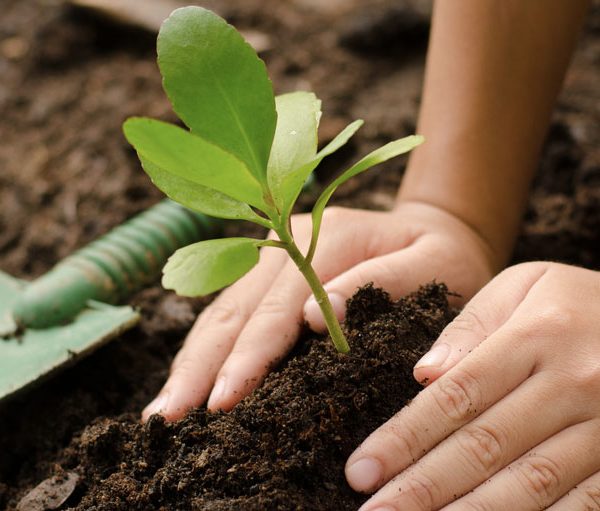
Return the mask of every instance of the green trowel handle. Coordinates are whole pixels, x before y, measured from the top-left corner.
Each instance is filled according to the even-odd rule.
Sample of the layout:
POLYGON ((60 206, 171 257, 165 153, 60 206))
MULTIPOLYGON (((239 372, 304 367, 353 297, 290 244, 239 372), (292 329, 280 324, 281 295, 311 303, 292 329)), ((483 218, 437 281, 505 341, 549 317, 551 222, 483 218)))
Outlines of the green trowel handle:
POLYGON ((92 299, 107 303, 119 303, 144 286, 156 280, 169 256, 177 249, 194 242, 216 236, 221 225, 220 221, 188 210, 169 200, 165 200, 130 220, 63 260, 49 272, 28 285, 13 308, 13 318, 22 327, 43 328, 67 322, 85 307, 88 300, 92 299))

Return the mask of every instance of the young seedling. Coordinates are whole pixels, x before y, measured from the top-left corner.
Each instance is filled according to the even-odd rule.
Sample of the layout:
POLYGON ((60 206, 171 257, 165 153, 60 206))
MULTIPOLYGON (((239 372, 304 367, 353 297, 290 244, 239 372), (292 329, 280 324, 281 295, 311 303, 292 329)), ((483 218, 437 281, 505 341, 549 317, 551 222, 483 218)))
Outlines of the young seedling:
POLYGON ((143 167, 157 187, 172 199, 191 209, 219 218, 246 220, 274 230, 279 240, 262 240, 243 237, 211 240, 193 244, 179 250, 170 258, 164 269, 163 286, 185 296, 206 295, 233 283, 256 265, 259 259, 259 247, 276 247, 286 250, 308 283, 321 309, 331 337, 338 351, 346 353, 349 347, 321 283, 311 264, 314 256, 325 206, 335 190, 347 180, 377 164, 408 151, 424 141, 421 136, 411 136, 391 142, 367 155, 344 172, 325 189, 317 200, 312 211, 312 236, 308 250, 303 254, 294 241, 290 220, 292 208, 309 176, 324 158, 342 147, 362 125, 362 120, 353 121, 321 150, 317 152, 317 133, 321 112, 319 99, 311 92, 296 92, 275 96, 263 62, 235 29, 211 11, 198 7, 176 9, 164 23, 158 37, 158 62, 165 90, 176 112, 190 131, 168 123, 146 118, 129 118, 124 125, 125 135, 137 152, 143 167))

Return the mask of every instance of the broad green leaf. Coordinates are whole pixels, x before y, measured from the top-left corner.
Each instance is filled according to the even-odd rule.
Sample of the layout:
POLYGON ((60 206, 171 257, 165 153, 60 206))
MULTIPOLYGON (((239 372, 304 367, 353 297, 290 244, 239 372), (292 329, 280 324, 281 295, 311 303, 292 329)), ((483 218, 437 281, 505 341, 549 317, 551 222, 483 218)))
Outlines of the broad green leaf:
POLYGON ((321 114, 321 103, 313 93, 299 91, 281 95, 276 97, 277 125, 269 159, 267 171, 268 184, 276 203, 282 207, 285 198, 281 194, 281 184, 284 178, 292 172, 314 159, 317 151, 317 142, 318 126, 321 114))
POLYGON ((266 207, 262 198, 262 189, 259 183, 242 162, 217 146, 177 126, 153 119, 139 118, 130 118, 125 123, 123 128, 126 137, 142 159, 152 163, 168 173, 218 191, 238 200, 252 205, 262 210, 266 207))
POLYGON ((256 265, 259 259, 258 247, 262 244, 263 240, 248 238, 227 238, 204 241, 190 245, 176 251, 169 259, 163 270, 162 285, 167 289, 173 289, 181 296, 203 296, 218 290, 236 281, 256 265))
POLYGON ((304 184, 312 172, 320 163, 323 159, 336 151, 346 144, 349 140, 363 124, 364 120, 356 120, 350 124, 339 133, 336 137, 317 153, 315 157, 304 165, 285 175, 281 184, 281 195, 284 199, 283 211, 282 215, 285 219, 290 214, 292 207, 301 191, 304 184))
POLYGON ((324 210, 327 203, 336 189, 351 178, 362 172, 363 172, 376 165, 384 162, 392 158, 409 151, 423 143, 425 137, 418 135, 412 135, 389 143, 373 151, 344 172, 325 189, 317 200, 312 211, 312 234, 311 243, 306 257, 310 261, 313 257, 317 242, 324 210))
POLYGON ((264 63, 236 30, 217 15, 200 7, 186 7, 175 10, 162 26, 158 38, 158 62, 163 79, 163 85, 175 111, 191 130, 206 140, 215 144, 244 162, 250 171, 262 184, 266 185, 266 169, 276 125, 276 115, 273 91, 264 63))
POLYGON ((149 161, 142 158, 142 166, 154 184, 170 198, 188 208, 211 216, 220 218, 250 221, 267 227, 271 227, 269 222, 255 213, 249 206, 215 190, 201 185, 194 182, 167 172, 149 161))

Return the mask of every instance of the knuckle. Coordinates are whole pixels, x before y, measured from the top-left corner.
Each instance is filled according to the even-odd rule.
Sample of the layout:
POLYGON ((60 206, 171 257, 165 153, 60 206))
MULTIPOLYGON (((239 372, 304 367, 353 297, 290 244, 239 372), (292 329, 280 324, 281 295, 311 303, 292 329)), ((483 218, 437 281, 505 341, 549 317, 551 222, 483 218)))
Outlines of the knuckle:
POLYGON ((173 381, 178 380, 184 380, 188 379, 190 375, 197 371, 197 366, 192 358, 186 355, 176 362, 178 363, 172 365, 171 367, 169 379, 173 381))
POLYGON ((284 314, 288 311, 288 306, 286 305, 286 301, 279 296, 275 295, 266 295, 263 299, 258 305, 254 313, 254 317, 271 317, 271 316, 284 314))
POLYGON ((463 422, 477 413, 481 401, 479 384, 475 378, 464 370, 455 371, 438 380, 435 385, 431 387, 434 398, 443 414, 448 418, 454 421, 463 422))
POLYGON ((551 332, 564 333, 569 331, 574 324, 577 312, 573 307, 555 303, 551 303, 541 310, 538 321, 549 328, 551 332))
POLYGON ((355 280, 359 285, 363 285, 373 281, 376 286, 385 287, 389 287, 389 283, 398 282, 399 280, 398 274, 392 265, 377 259, 372 259, 358 266, 353 269, 353 273, 355 280))
POLYGON ((208 323, 219 325, 227 325, 242 319, 244 315, 243 314, 240 305, 234 300, 222 298, 220 297, 204 309, 203 314, 203 319, 208 323))
POLYGON ((532 284, 540 278, 551 269, 554 263, 545 262, 536 261, 538 262, 526 262, 517 264, 509 267, 500 272, 496 278, 498 281, 502 281, 516 286, 520 286, 524 279, 532 284))
POLYGON ((414 503, 420 511, 428 511, 434 508, 439 501, 440 490, 430 478, 421 474, 417 476, 413 474, 408 481, 402 484, 400 488, 400 493, 414 503))
POLYGON ((569 371, 567 378, 574 386, 581 396, 591 396, 595 402, 600 389, 600 364, 595 360, 591 360, 589 361, 585 361, 578 366, 576 371, 569 371))
POLYGON ((501 434, 492 427, 487 425, 478 424, 468 426, 462 429, 457 436, 457 440, 461 448, 465 453, 468 461, 478 473, 483 473, 488 476, 494 473, 502 466, 504 449, 505 443, 501 434))
POLYGON ((502 273, 513 273, 511 272, 519 273, 524 270, 529 271, 539 271, 553 266, 555 264, 551 262, 541 261, 530 261, 528 262, 524 262, 513 265, 505 269, 502 273))
POLYGON ((550 335, 555 336, 562 336, 568 334, 572 329, 576 321, 577 311, 572 307, 557 303, 550 303, 538 310, 534 316, 530 319, 525 327, 525 335, 530 338, 534 339, 550 335))
POLYGON ((416 462, 424 453, 420 448, 420 444, 419 437, 411 427, 400 423, 392 419, 381 427, 381 431, 385 437, 386 452, 390 452, 390 447, 394 453, 408 454, 412 463, 416 462))
POLYGON ((460 500, 461 507, 461 511, 494 511, 498 508, 493 506, 497 505, 490 502, 486 500, 482 500, 476 497, 471 497, 466 500, 460 500))
POLYGON ((547 261, 531 261, 520 263, 510 266, 502 271, 499 275, 512 276, 521 276, 525 273, 526 274, 541 274, 548 270, 552 269, 553 267, 557 266, 556 263, 551 262, 547 261))
POLYGON ((237 373, 240 367, 254 366, 264 370, 268 367, 275 366, 280 359, 270 352, 267 347, 261 346, 254 342, 249 341, 245 342, 239 342, 235 344, 222 370, 223 373, 237 373))
POLYGON ((590 484, 583 487, 579 487, 576 491, 581 491, 581 500, 584 505, 589 506, 585 509, 600 509, 600 485, 598 484, 594 485, 590 484))
POLYGON ((488 336, 488 330, 485 326, 485 321, 482 320, 482 315, 477 307, 468 304, 463 311, 450 323, 448 330, 455 332, 466 332, 470 335, 474 334, 478 337, 483 339, 488 336))
POLYGON ((517 479, 531 498, 537 505, 542 506, 549 504, 559 495, 561 483, 560 469, 554 461, 544 456, 529 456, 515 466, 517 479))

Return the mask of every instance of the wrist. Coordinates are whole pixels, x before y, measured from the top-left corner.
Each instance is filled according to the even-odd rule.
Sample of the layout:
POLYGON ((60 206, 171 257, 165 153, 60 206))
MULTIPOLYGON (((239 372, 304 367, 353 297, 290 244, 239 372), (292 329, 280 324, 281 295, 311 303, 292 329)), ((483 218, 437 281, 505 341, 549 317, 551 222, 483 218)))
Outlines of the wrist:
POLYGON ((418 216, 426 219, 431 217, 431 222, 435 222, 441 229, 463 243, 466 249, 477 252, 479 258, 488 270, 490 276, 497 274, 506 267, 512 248, 504 249, 495 245, 480 229, 458 214, 445 206, 429 199, 412 197, 408 194, 403 194, 401 189, 393 211, 405 217, 406 212, 418 213, 418 216))
POLYGON ((489 156, 497 151, 487 151, 484 144, 477 144, 467 139, 451 140, 447 145, 438 138, 436 148, 430 140, 429 146, 418 147, 412 154, 397 197, 398 202, 414 202, 428 204, 445 211, 465 224, 488 245, 493 255, 492 260, 494 268, 499 271, 509 262, 519 230, 526 204, 532 172, 530 168, 535 168, 535 158, 519 158, 512 161, 492 161, 489 156))

